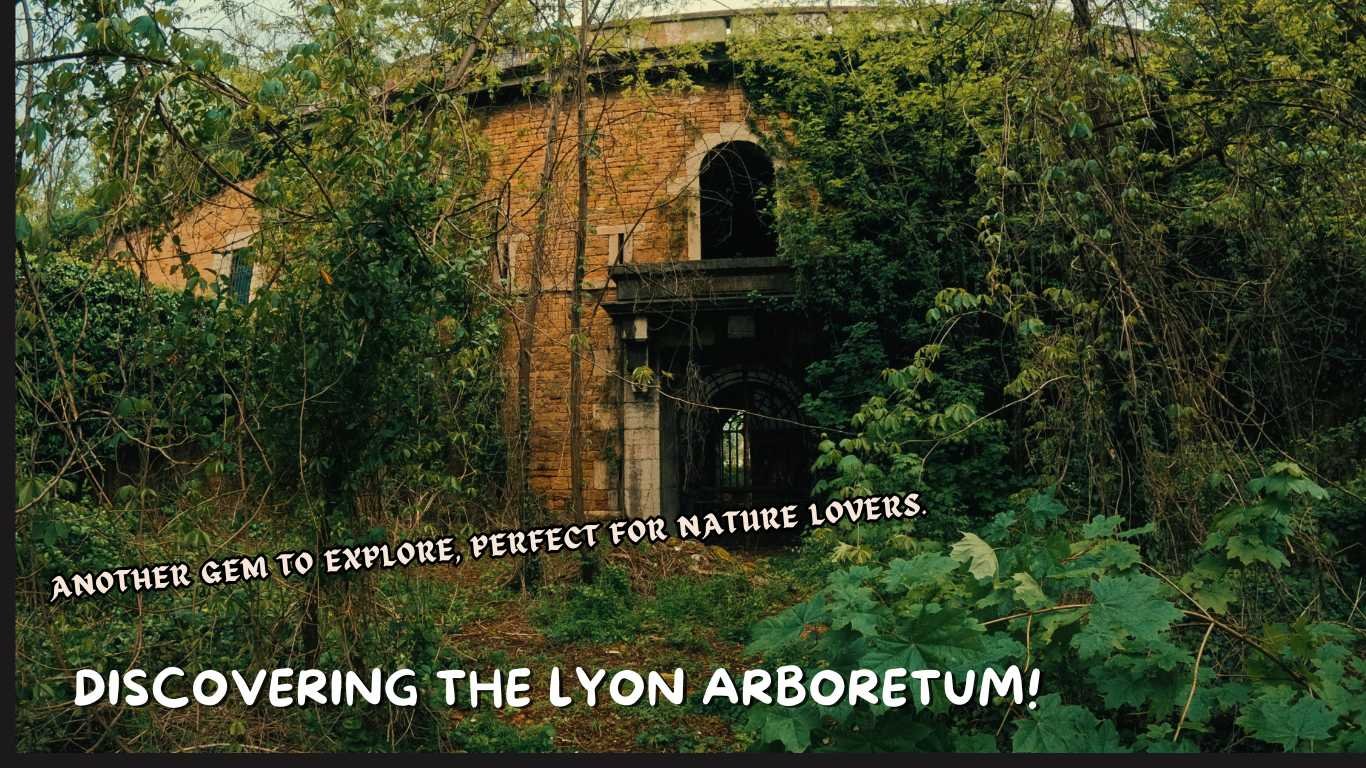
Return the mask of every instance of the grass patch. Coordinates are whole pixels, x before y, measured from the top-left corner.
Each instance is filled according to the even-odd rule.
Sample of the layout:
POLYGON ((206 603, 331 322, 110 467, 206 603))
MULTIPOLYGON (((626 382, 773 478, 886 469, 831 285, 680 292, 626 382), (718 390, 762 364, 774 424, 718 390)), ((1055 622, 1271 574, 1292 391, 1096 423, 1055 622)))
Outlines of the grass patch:
POLYGON ((648 607, 649 623, 660 627, 670 642, 681 647, 689 647, 709 639, 740 643, 747 642, 751 625, 777 601, 781 588, 771 582, 758 583, 741 574, 720 574, 708 576, 679 576, 662 579, 657 585, 655 597, 648 607))
POLYGON ((462 751, 474 753, 499 753, 504 752, 527 753, 542 753, 553 751, 554 729, 546 724, 519 728, 504 722, 492 715, 474 714, 461 720, 452 727, 450 734, 453 747, 462 751))
POLYGON ((632 639, 638 634, 642 622, 639 608, 640 600, 631 589, 628 574, 618 567, 603 567, 594 583, 547 589, 537 601, 530 614, 531 620, 548 640, 555 643, 593 642, 608 643, 632 639))

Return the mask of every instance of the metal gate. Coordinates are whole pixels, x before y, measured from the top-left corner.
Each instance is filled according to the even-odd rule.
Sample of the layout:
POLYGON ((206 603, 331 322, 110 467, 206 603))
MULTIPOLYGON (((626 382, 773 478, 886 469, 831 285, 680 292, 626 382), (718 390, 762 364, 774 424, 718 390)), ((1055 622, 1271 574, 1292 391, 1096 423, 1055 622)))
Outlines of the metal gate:
POLYGON ((684 465, 681 472, 682 512, 688 514, 756 508, 803 502, 810 489, 809 465, 813 459, 807 432, 798 426, 797 394, 787 379, 769 371, 726 371, 708 378, 709 390, 706 406, 688 414, 688 425, 680 428, 684 465))

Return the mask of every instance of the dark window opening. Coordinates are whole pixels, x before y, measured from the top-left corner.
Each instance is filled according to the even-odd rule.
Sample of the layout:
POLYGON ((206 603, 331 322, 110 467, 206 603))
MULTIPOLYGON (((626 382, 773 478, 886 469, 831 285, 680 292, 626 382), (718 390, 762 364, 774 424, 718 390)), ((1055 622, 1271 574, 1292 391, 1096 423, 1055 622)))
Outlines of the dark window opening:
POLYGON ((776 242, 768 209, 772 193, 774 178, 774 165, 758 146, 750 142, 736 141, 721 144, 709 151, 703 160, 699 182, 699 209, 701 229, 701 258, 708 259, 770 257, 776 255, 776 242))
POLYGON ((254 268, 250 249, 239 249, 231 254, 231 266, 227 289, 227 295, 241 303, 247 303, 250 298, 252 280, 254 268))

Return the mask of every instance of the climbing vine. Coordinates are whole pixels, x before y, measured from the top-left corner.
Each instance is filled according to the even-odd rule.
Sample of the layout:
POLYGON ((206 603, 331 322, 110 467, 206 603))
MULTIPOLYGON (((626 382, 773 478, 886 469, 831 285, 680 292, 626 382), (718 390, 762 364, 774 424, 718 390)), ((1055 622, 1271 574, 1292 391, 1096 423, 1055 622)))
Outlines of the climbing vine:
POLYGON ((1363 625, 1357 599, 1363 562, 1348 543, 1360 534, 1363 484, 1360 297, 1366 284, 1360 181, 1366 168, 1359 16, 1339 3, 1085 3, 1067 4, 1003 3, 901 4, 839 21, 826 36, 760 35, 736 46, 748 94, 775 122, 769 140, 786 158, 776 213, 784 255, 802 276, 802 302, 826 310, 834 355, 809 369, 807 410, 849 425, 820 444, 816 492, 838 498, 917 488, 938 512, 896 532, 857 526, 810 536, 809 552, 834 568, 817 597, 756 626, 753 652, 816 667, 936 667, 961 670, 999 662, 1037 666, 1051 682, 1040 705, 968 716, 948 710, 760 710, 751 719, 765 741, 791 749, 850 748, 1081 750, 1362 749, 1363 625))

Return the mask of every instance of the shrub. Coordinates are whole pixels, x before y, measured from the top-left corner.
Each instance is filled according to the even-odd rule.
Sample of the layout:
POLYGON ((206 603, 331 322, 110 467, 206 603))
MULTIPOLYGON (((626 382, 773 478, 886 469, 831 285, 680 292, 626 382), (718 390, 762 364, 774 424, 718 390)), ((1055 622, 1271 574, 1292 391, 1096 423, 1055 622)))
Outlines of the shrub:
POLYGON ((567 588, 552 589, 539 599, 532 611, 533 620, 550 641, 560 643, 585 642, 606 643, 632 639, 642 625, 638 598, 631 589, 628 575, 623 569, 609 566, 602 569, 597 579, 591 584, 577 584, 567 588))

